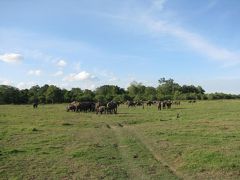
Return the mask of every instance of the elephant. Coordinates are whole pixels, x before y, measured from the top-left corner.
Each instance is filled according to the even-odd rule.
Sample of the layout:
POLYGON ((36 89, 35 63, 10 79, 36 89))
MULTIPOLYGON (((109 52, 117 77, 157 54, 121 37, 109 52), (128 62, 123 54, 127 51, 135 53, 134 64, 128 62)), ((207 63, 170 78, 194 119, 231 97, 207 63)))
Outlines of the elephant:
POLYGON ((96 109, 101 106, 105 106, 106 108, 107 104, 108 103, 97 101, 99 102, 95 103, 95 109, 96 109))
POLYGON ((111 102, 107 103, 107 113, 111 113, 112 115, 112 113, 117 114, 117 110, 118 106, 116 102, 114 101, 109 101, 111 102))
POLYGON ((190 100, 189 103, 196 103, 196 100, 190 100))
POLYGON ((143 102, 141 101, 136 101, 135 104, 137 106, 142 106, 143 104, 143 102))
POLYGON ((38 107, 38 103, 36 101, 33 105, 33 107, 34 109, 38 107))
POLYGON ((73 112, 77 111, 77 107, 79 103, 80 102, 74 101, 70 103, 69 103, 67 107, 66 108, 67 112, 71 111, 75 111, 73 112))
POLYGON ((133 107, 137 106, 136 105, 136 103, 132 101, 127 101, 126 103, 128 107, 128 108, 132 106, 133 107))
POLYGON ((180 101, 174 101, 173 104, 176 105, 180 105, 180 101))
POLYGON ((136 106, 142 106, 143 110, 144 108, 144 102, 142 101, 138 101, 134 102, 136 106))
POLYGON ((69 104, 66 108, 67 112, 72 111, 76 111, 76 106, 72 104, 69 104))
POLYGON ((95 103, 93 102, 81 102, 77 103, 77 111, 83 112, 81 111, 86 112, 94 112, 95 110, 95 103))
POLYGON ((73 101, 73 102, 69 104, 66 108, 67 111, 82 112, 94 112, 95 110, 95 103, 93 102, 83 102, 73 101))
POLYGON ((157 103, 158 110, 161 110, 162 108, 162 104, 164 103, 160 101, 158 102, 157 103))
POLYGON ((160 104, 162 104, 162 109, 166 109, 166 101, 164 101, 160 104))
POLYGON ((168 109, 172 109, 171 108, 172 103, 169 99, 166 103, 168 109))
POLYGON ((96 114, 100 113, 101 114, 104 112, 106 115, 106 106, 98 106, 100 107, 96 108, 96 114))
POLYGON ((150 106, 154 103, 151 101, 147 101, 146 104, 148 106, 150 106))

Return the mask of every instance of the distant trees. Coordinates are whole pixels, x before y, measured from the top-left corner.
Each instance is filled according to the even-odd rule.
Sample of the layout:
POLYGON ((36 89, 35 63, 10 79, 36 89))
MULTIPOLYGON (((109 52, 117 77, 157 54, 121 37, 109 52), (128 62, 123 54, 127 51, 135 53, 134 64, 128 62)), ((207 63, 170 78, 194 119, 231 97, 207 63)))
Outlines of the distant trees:
POLYGON ((135 100, 133 101, 150 100, 202 100, 231 99, 235 99, 240 98, 240 95, 234 95, 230 94, 218 93, 205 94, 205 90, 201 86, 187 85, 180 85, 172 79, 161 78, 157 87, 146 86, 141 83, 136 82, 132 82, 126 90, 117 86, 113 85, 104 85, 99 87, 94 91, 87 89, 83 90, 79 88, 72 88, 71 90, 61 89, 57 86, 51 85, 46 84, 41 87, 37 85, 33 86, 29 89, 20 90, 14 87, 5 85, 0 85, 0 104, 23 104, 36 102, 43 103, 67 103, 71 102, 75 100, 80 101, 99 101, 106 102, 111 100, 120 101, 135 100))
POLYGON ((124 89, 114 85, 104 85, 102 86, 101 86, 97 88, 96 87, 95 94, 95 100, 99 101, 103 101, 104 102, 109 101, 115 99, 119 99, 117 100, 122 101, 124 100, 124 96, 122 95, 126 94, 126 91, 124 89))
POLYGON ((240 97, 240 95, 227 94, 223 93, 216 93, 218 92, 214 93, 208 94, 206 96, 206 99, 212 100, 227 99, 239 99, 240 97))
POLYGON ((36 86, 32 86, 29 90, 28 95, 29 97, 28 102, 31 103, 38 101, 39 101, 39 92, 40 88, 37 84, 36 86))
POLYGON ((20 100, 20 93, 18 89, 14 87, 10 86, 2 85, 0 85, 0 104, 8 104, 12 103, 17 104, 20 100))
POLYGON ((45 84, 45 85, 39 88, 37 95, 40 103, 46 103, 47 99, 46 98, 46 94, 49 87, 49 85, 45 84))
POLYGON ((138 100, 142 100, 146 99, 144 97, 146 87, 140 83, 138 83, 134 81, 134 83, 133 81, 127 89, 128 93, 128 94, 131 100, 140 101, 138 100))
POLYGON ((185 85, 181 86, 177 83, 175 83, 173 79, 169 79, 167 81, 165 78, 161 78, 159 81, 159 85, 157 88, 157 93, 158 99, 163 100, 167 99, 176 100, 194 100, 198 99, 199 100, 203 99, 203 94, 204 96, 205 91, 201 86, 185 85))
POLYGON ((159 81, 158 79, 159 85, 157 88, 157 93, 158 99, 163 100, 165 100, 170 99, 170 100, 174 99, 174 94, 177 92, 181 92, 181 86, 179 84, 175 83, 173 79, 170 79, 166 80, 165 78, 161 78, 159 81))
POLYGON ((45 94, 47 104, 48 103, 54 103, 58 102, 59 103, 63 102, 64 97, 63 99, 63 97, 62 90, 59 88, 53 85, 52 85, 48 86, 48 87, 45 94))

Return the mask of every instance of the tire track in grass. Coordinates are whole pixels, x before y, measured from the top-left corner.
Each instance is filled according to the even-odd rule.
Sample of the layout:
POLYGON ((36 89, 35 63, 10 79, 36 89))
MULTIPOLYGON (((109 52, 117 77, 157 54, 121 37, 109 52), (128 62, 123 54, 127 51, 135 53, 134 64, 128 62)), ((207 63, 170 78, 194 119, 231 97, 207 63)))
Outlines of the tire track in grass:
POLYGON ((139 133, 138 133, 134 127, 130 126, 125 126, 126 129, 128 129, 128 131, 135 135, 135 137, 140 140, 143 145, 144 143, 144 145, 158 162, 160 162, 163 166, 167 168, 176 176, 180 179, 193 179, 185 174, 180 173, 182 172, 177 171, 175 167, 171 166, 162 156, 160 153, 157 153, 153 146, 151 142, 152 141, 148 139, 139 133))
POLYGON ((124 142, 124 136, 122 131, 121 128, 113 126, 112 125, 112 129, 119 143, 118 145, 120 153, 122 156, 123 160, 125 163, 126 167, 129 177, 129 179, 133 179, 140 180, 149 179, 148 176, 145 175, 140 168, 135 165, 133 161, 133 157, 130 154, 128 149, 129 147, 124 142))
POLYGON ((181 179, 178 175, 173 172, 169 167, 163 164, 160 160, 156 158, 153 154, 146 146, 146 145, 139 140, 134 133, 130 132, 128 128, 116 126, 111 126, 111 128, 115 135, 119 143, 118 146, 120 153, 121 154, 127 168, 129 179, 138 179, 136 180, 144 179, 142 180, 149 179, 181 179))

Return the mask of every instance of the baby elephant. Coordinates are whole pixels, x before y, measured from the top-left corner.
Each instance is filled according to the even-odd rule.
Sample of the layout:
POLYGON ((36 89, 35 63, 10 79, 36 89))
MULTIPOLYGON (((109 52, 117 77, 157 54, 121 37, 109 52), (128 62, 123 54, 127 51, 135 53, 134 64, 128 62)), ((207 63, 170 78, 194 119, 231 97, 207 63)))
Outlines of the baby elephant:
POLYGON ((106 107, 104 106, 98 106, 100 107, 96 108, 96 114, 100 113, 101 114, 104 112, 106 115, 106 107))
POLYGON ((33 106, 34 109, 38 107, 38 103, 34 103, 33 106))

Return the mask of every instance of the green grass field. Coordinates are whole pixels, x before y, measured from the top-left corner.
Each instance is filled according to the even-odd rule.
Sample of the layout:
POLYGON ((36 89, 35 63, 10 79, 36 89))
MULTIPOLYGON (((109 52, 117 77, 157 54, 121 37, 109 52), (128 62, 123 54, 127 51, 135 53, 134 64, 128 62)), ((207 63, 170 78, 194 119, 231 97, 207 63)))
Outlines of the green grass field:
POLYGON ((157 107, 133 108, 129 109, 123 105, 118 110, 118 115, 97 115, 93 113, 83 113, 65 112, 65 104, 55 105, 40 105, 38 109, 34 109, 29 105, 0 105, 0 179, 138 179, 240 179, 240 101, 228 101, 202 101, 195 104, 183 103, 179 106, 175 106, 170 110, 157 111, 157 107), (178 113, 180 117, 176 118, 178 113))

